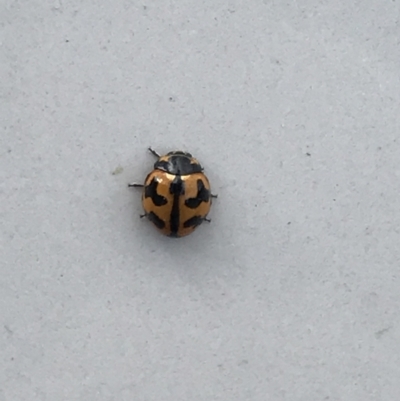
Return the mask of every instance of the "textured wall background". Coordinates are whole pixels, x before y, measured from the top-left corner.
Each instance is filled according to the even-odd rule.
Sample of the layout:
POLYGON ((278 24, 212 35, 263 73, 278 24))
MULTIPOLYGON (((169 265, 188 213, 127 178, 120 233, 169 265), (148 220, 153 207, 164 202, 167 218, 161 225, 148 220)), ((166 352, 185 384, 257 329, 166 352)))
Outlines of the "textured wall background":
POLYGON ((325 2, 321 1, 147 1, 7 0, 1 6, 1 173, 0 350, 0 401, 66 400, 267 401, 368 401, 400 399, 399 197, 400 189, 400 46, 400 2, 371 0, 325 2), (138 216, 141 212, 140 195, 125 188, 129 181, 142 180, 154 161, 145 151, 149 144, 161 152, 181 148, 191 151, 203 163, 219 199, 213 206, 211 224, 200 227, 192 236, 179 240, 164 238, 138 216))

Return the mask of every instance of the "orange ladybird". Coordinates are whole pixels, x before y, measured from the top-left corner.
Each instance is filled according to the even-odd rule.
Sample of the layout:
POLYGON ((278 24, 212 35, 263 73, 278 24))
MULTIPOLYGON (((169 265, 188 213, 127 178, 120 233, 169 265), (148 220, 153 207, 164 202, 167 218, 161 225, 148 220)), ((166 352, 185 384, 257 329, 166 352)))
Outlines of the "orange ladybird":
POLYGON ((176 238, 185 236, 191 233, 204 221, 211 222, 207 217, 211 207, 212 199, 217 195, 212 195, 209 180, 203 172, 203 168, 196 158, 189 153, 181 151, 172 151, 162 156, 149 147, 150 152, 157 157, 153 170, 147 176, 143 184, 130 184, 129 186, 143 188, 142 202, 145 213, 140 217, 147 217, 159 231, 168 236, 176 238))

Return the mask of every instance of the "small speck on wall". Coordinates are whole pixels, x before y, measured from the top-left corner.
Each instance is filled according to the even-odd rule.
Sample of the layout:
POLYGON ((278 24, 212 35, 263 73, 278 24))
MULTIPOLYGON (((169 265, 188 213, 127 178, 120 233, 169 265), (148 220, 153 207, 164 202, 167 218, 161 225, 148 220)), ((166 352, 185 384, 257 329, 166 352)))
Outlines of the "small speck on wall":
POLYGON ((119 166, 117 167, 113 170, 111 174, 114 175, 118 175, 122 173, 123 171, 123 167, 119 166))

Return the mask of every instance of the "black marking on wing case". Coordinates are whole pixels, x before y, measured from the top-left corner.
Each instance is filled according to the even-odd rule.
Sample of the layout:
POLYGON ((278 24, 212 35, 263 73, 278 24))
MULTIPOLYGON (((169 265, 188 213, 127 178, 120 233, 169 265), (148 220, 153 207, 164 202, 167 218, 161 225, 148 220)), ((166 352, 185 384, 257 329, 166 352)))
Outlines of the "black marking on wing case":
POLYGON ((205 186, 203 180, 199 179, 197 181, 197 188, 198 192, 196 196, 197 197, 187 199, 185 202, 185 205, 190 208, 193 209, 197 208, 202 202, 208 202, 210 198, 210 192, 205 186))
POLYGON ((171 232, 170 236, 173 237, 177 236, 179 228, 180 217, 179 202, 179 198, 183 195, 185 190, 183 181, 180 176, 176 176, 170 185, 170 192, 173 196, 173 202, 170 219, 170 226, 171 232))
POLYGON ((162 206, 168 203, 167 199, 163 196, 158 194, 157 191, 158 184, 159 184, 155 176, 150 183, 150 184, 146 185, 144 193, 145 198, 146 198, 150 197, 152 200, 155 206, 162 206))
POLYGON ((194 228, 198 226, 203 222, 204 218, 203 218, 200 216, 195 216, 191 218, 184 222, 183 226, 186 228, 192 227, 194 228))
POLYGON ((161 229, 165 228, 165 222, 158 216, 154 212, 150 212, 147 216, 150 221, 158 228, 161 229))

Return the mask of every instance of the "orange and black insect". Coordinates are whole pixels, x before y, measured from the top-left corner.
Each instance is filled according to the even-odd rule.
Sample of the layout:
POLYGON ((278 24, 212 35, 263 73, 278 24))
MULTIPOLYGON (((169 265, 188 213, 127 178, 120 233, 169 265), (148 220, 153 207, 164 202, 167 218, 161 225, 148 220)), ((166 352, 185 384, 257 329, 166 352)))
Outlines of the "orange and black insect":
POLYGON ((211 208, 212 200, 216 195, 212 195, 209 180, 203 172, 203 168, 197 159, 189 153, 181 151, 172 151, 162 156, 149 147, 150 152, 157 157, 153 170, 147 176, 143 184, 129 184, 130 187, 143 187, 142 202, 145 213, 139 217, 147 217, 161 233, 173 237, 183 237, 193 232, 203 221, 210 222, 207 216, 211 208))

